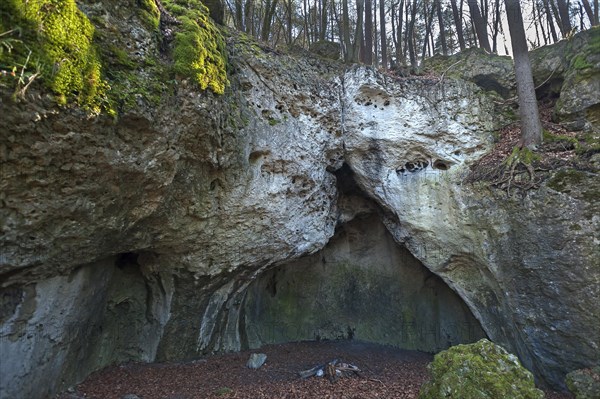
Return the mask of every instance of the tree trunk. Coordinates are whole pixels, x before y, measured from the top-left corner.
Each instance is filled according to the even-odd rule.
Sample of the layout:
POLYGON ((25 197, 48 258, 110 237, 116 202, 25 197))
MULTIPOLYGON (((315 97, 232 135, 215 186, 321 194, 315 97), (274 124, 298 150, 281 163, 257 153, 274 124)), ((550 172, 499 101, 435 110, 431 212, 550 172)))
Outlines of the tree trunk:
POLYGON ((365 19, 364 24, 365 30, 365 46, 364 63, 367 65, 373 65, 373 25, 372 4, 372 0, 365 0, 365 19))
POLYGON ((488 36, 487 27, 487 23, 484 19, 480 12, 479 7, 476 0, 468 0, 468 3, 472 20, 480 47, 484 49, 488 52, 491 52, 488 36))
POLYGON ((451 0, 451 4, 453 16, 454 21, 458 40, 461 51, 464 51, 466 47, 463 32, 462 19, 460 14, 455 0, 451 0))
POLYGON ((364 6, 364 0, 356 0, 357 20, 355 33, 354 37, 355 39, 353 47, 353 55, 352 62, 359 62, 359 51, 360 47, 363 47, 364 40, 363 31, 364 6))
POLYGON ((353 53, 353 48, 352 44, 350 40, 350 26, 348 6, 348 0, 342 0, 342 4, 343 34, 344 46, 345 50, 344 53, 345 57, 344 58, 345 62, 352 62, 354 56, 353 53))
POLYGON ((244 32, 252 36, 254 35, 253 30, 253 13, 254 9, 253 4, 253 0, 246 0, 246 2, 244 6, 244 32))
POLYGON ((500 4, 500 0, 495 0, 494 7, 493 29, 492 36, 492 52, 496 54, 498 53, 497 46, 497 37, 500 29, 501 15, 500 4))
MULTIPOLYGON (((591 26, 595 26, 599 24, 598 23, 597 17, 593 10, 589 0, 582 0, 582 3, 588 17, 590 21, 591 26)), ((598 7, 598 1, 596 0, 596 10, 598 7)))
POLYGON ((380 20, 380 39, 382 66, 384 70, 387 70, 388 61, 387 58, 387 34, 386 30, 385 7, 385 0, 379 0, 380 20))
POLYGON ((513 51, 515 74, 519 104, 519 110, 521 125, 521 139, 519 144, 530 149, 535 149, 542 141, 542 128, 540 120, 532 73, 521 10, 519 0, 505 0, 505 4, 513 51))
POLYGON ((572 28, 568 6, 566 0, 557 0, 558 12, 560 16, 560 20, 561 30, 564 39, 571 32, 572 28))
MULTIPOLYGON (((425 34, 424 38, 422 54, 421 59, 421 63, 425 59, 427 52, 429 37, 431 34, 431 30, 435 9, 435 3, 432 4, 431 12, 430 10, 428 14, 427 3, 424 3, 424 14, 426 26, 425 34)), ((430 51, 433 52, 433 47, 430 51)))
POLYGON ((441 2, 440 0, 436 0, 436 2, 434 5, 437 9, 437 13, 438 21, 440 32, 440 40, 442 48, 442 51, 443 55, 447 55, 448 53, 445 30, 444 24, 443 17, 441 2))
POLYGON ((242 0, 235 0, 235 27, 240 31, 244 31, 243 16, 243 4, 242 0))
POLYGON ((417 0, 413 0, 411 11, 411 17, 410 22, 408 28, 408 47, 411 66, 413 69, 417 69, 417 61, 414 44, 415 39, 414 36, 414 26, 416 21, 417 7, 417 0))
POLYGON ((548 27, 550 31, 553 42, 554 43, 558 41, 558 37, 554 26, 554 22, 549 4, 549 0, 543 0, 544 8, 548 25, 548 27))

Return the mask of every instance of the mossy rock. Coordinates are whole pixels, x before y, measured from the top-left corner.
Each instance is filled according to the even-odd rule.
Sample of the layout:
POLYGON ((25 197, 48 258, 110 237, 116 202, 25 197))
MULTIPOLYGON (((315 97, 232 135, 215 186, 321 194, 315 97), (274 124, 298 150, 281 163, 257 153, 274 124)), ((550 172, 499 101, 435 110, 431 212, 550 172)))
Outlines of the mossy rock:
POLYGON ((57 101, 61 104, 74 101, 95 113, 108 105, 106 93, 109 89, 108 85, 102 78, 101 64, 96 48, 93 43, 94 28, 90 21, 78 8, 74 0, 55 1, 51 0, 3 0, 0 4, 1 33, 12 31, 11 35, 3 35, 3 40, 13 39, 11 51, 0 52, 0 70, 16 70, 28 79, 16 83, 17 90, 26 84, 29 78, 35 75, 45 83, 56 95, 57 101))
POLYGON ((225 41, 221 32, 210 18, 208 8, 197 0, 164 0, 163 4, 168 11, 181 22, 176 31, 173 54, 175 72, 180 76, 193 78, 199 85, 201 89, 209 89, 218 94, 223 94, 225 89, 229 84, 226 72, 227 62, 225 48, 225 41))
POLYGON ((576 399, 600 399, 600 365, 593 368, 577 370, 569 373, 566 377, 566 384, 570 391, 575 395, 576 399))
POLYGON ((452 398, 461 399, 494 399, 501 398, 524 399, 541 399, 545 396, 542 391, 536 388, 532 374, 522 366, 516 357, 501 347, 484 338, 476 343, 467 345, 457 345, 437 354, 428 367, 432 378, 422 387, 419 398, 424 399, 452 398))

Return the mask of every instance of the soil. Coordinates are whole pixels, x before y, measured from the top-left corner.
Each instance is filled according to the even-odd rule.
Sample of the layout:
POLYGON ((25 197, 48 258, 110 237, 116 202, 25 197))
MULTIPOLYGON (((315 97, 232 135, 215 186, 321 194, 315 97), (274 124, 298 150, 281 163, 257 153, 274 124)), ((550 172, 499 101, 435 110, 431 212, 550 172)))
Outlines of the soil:
MULTIPOLYGON (((130 363, 106 368, 91 375, 72 392, 60 395, 59 399, 87 398, 92 399, 121 399, 129 395, 135 395, 141 399, 251 398, 328 398, 332 399, 359 398, 417 398, 420 387, 428 378, 426 366, 434 358, 431 354, 354 341, 320 341, 265 346, 259 350, 211 356, 183 363, 156 363, 152 364, 130 363), (300 378, 297 373, 336 359, 360 367, 358 375, 332 381, 322 377, 300 378), (245 366, 250 354, 259 352, 267 354, 267 362, 260 368, 254 371, 245 366)), ((566 393, 547 392, 546 397, 552 399, 566 399, 574 397, 566 393)))

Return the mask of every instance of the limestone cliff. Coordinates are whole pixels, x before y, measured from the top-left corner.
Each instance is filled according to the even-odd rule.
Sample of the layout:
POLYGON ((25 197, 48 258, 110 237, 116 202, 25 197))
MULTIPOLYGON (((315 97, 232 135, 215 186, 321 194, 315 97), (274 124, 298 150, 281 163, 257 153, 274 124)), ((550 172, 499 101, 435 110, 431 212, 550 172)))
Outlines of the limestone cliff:
MULTIPOLYGON (((12 86, 1 86, 0 153, 2 164, 2 246, 0 270, 0 397, 46 398, 110 363, 131 360, 189 359, 211 351, 232 350, 291 339, 354 337, 433 351, 485 335, 518 354, 539 379, 561 388, 566 372, 594 364, 599 358, 598 180, 597 171, 557 170, 549 181, 520 199, 509 199, 486 186, 462 184, 467 168, 493 146, 493 132, 506 121, 493 96, 475 83, 456 77, 395 79, 360 66, 350 68, 306 54, 279 54, 232 33, 225 35, 228 85, 221 96, 201 89, 198 80, 170 68, 174 63, 172 32, 185 28, 151 7, 146 13, 131 13, 135 2, 102 1, 77 3, 96 29, 104 80, 112 89, 102 113, 75 105, 74 96, 64 104, 45 85, 32 84, 15 102, 12 86), (324 304, 332 317, 309 319, 302 336, 293 336, 288 323, 305 303, 296 296, 299 288, 331 287, 332 296, 324 304), (368 328, 378 320, 352 318, 390 308, 400 321, 379 328, 400 332, 411 322, 405 341, 368 328), (268 298, 269 309, 281 309, 282 330, 269 337, 269 316, 257 311, 268 298), (315 286, 292 277, 302 269, 325 282, 315 286), (418 321, 435 323, 434 337, 419 337, 418 321), (355 234, 373 235, 374 255, 355 234), (398 287, 375 299, 374 292, 396 280, 398 287), (356 306, 369 303, 361 312, 336 313, 342 306, 356 306), (473 325, 471 332, 452 330, 453 323, 473 325), (340 300, 341 293, 359 296, 355 302, 340 300), (420 308, 422 320, 408 314, 420 308)), ((591 115, 599 101, 590 97, 572 120, 591 115)), ((589 118, 579 125, 594 134, 597 119, 589 118)))

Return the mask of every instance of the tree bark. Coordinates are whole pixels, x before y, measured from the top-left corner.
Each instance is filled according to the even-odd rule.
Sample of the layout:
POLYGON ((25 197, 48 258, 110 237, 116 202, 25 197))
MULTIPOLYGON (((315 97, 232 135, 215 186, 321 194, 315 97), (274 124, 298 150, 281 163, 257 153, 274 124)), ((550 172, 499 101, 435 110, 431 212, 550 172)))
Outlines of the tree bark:
POLYGON ((453 16, 454 21, 458 40, 461 51, 464 51, 466 47, 465 42, 463 31, 462 20, 455 0, 451 0, 451 4, 453 16))
POLYGON ((436 4, 434 5, 437 9, 437 13, 438 21, 440 32, 440 40, 442 48, 442 51, 443 55, 447 55, 448 53, 446 38, 445 29, 443 18, 442 8, 440 0, 436 0, 436 4))
POLYGON ((550 31, 553 43, 557 42, 558 38, 554 24, 554 20, 552 16, 552 14, 549 3, 548 4, 549 0, 543 0, 543 3, 547 21, 548 23, 548 27, 550 31))
POLYGON ((382 66, 384 70, 387 70, 388 61, 387 58, 387 34, 386 30, 385 7, 385 0, 379 0, 380 20, 380 39, 382 66))
MULTIPOLYGON (((589 0, 582 0, 582 3, 588 17, 590 21, 591 26, 597 26, 598 24, 597 16, 592 8, 591 4, 590 4, 589 0)), ((596 0, 596 9, 598 8, 598 4, 596 0)))
POLYGON ((414 34, 414 26, 416 21, 417 7, 417 0, 413 0, 411 11, 411 17, 410 22, 408 28, 408 47, 411 66, 413 69, 417 69, 417 61, 414 42, 415 41, 414 34))
POLYGON ((342 10, 343 30, 344 46, 345 50, 344 53, 345 57, 344 58, 345 62, 352 62, 354 57, 352 44, 350 40, 350 26, 348 6, 348 0, 342 0, 342 10))
POLYGON ((365 0, 365 19, 364 23, 365 31, 365 46, 364 63, 367 65, 373 65, 373 23, 372 4, 372 0, 365 0))
POLYGON ((565 0, 557 0, 558 11, 560 18, 561 31, 564 39, 571 32, 572 28, 568 6, 567 1, 565 0))
POLYGON ((519 110, 521 125, 521 139, 519 144, 530 149, 535 149, 542 141, 542 128, 540 120, 534 84, 522 16, 519 0, 505 0, 505 4, 513 51, 515 74, 519 104, 519 110))
POLYGON ((359 62, 359 50, 362 45, 364 41, 363 32, 364 6, 364 0, 356 0, 357 18, 356 28, 354 37, 355 39, 354 45, 352 62, 359 62))
POLYGON ((487 23, 481 14, 478 5, 477 0, 468 0, 468 3, 472 20, 474 25, 475 30, 480 47, 484 49, 488 52, 491 52, 488 36, 487 27, 487 23))

